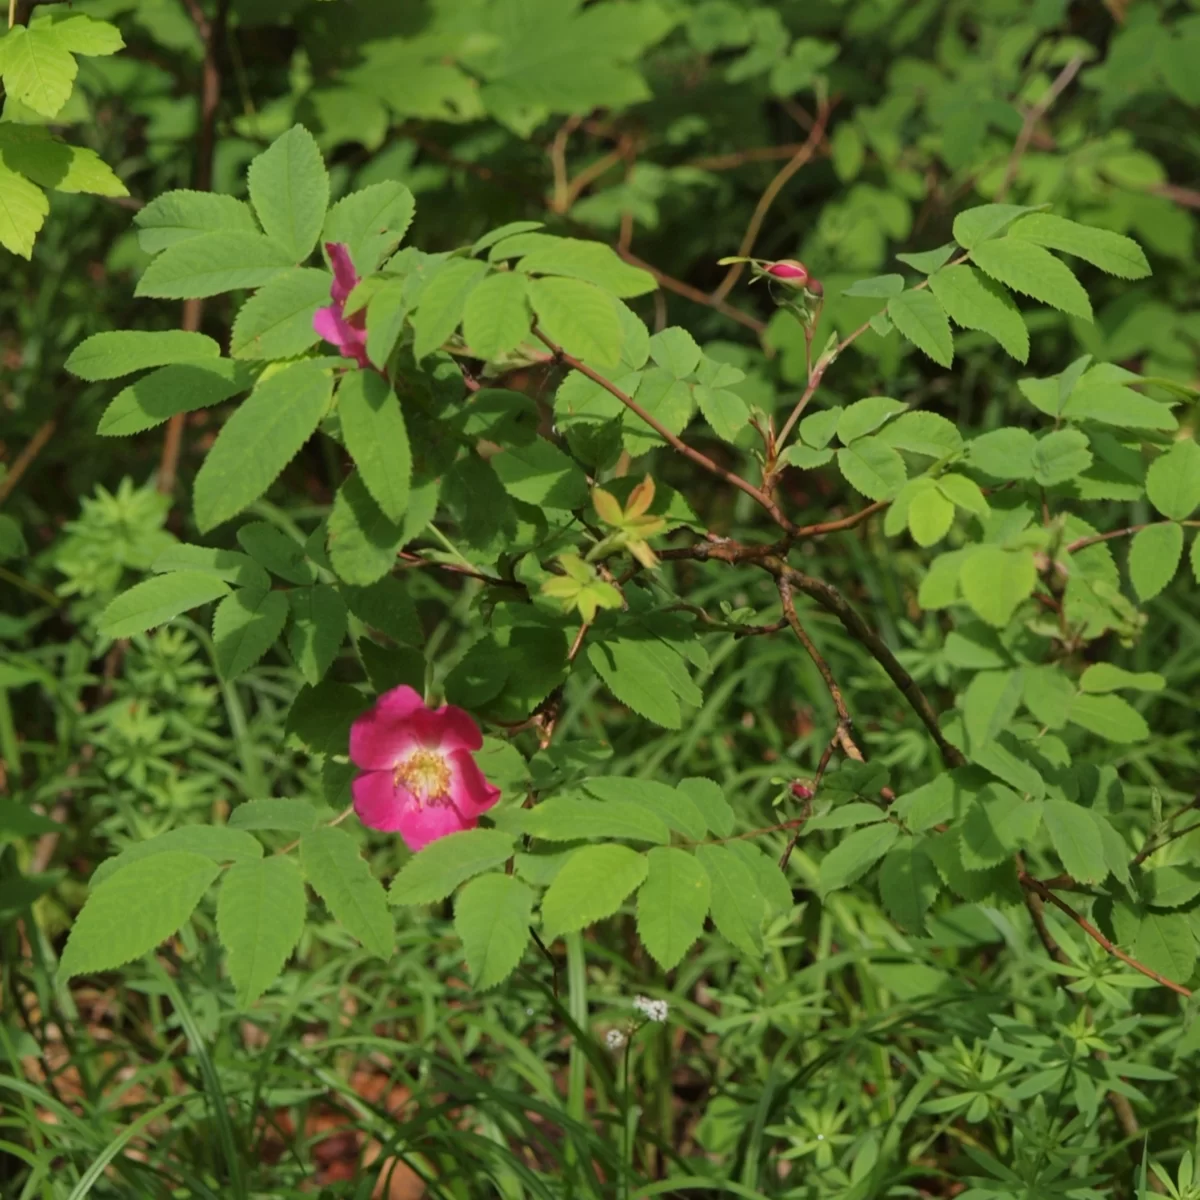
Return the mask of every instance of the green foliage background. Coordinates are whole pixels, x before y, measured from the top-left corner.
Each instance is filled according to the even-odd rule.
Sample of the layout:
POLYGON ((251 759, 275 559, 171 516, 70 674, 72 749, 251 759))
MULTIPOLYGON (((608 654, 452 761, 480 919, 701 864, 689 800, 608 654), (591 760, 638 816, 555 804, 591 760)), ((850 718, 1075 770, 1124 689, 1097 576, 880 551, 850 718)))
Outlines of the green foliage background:
POLYGON ((3 247, 0 677, 0 1192, 6 1197, 372 1195, 489 1196, 1062 1197, 1195 1196, 1198 874, 1196 700, 1200 692, 1195 218, 1200 10, 1164 0, 778 0, 433 0, 395 5, 335 0, 83 0, 71 6, 15 4, 0 49, 0 243, 3 247), (486 722, 485 770, 505 792, 492 824, 415 856, 347 819, 346 727, 374 693, 403 681, 467 706, 486 722), (706 456, 758 483, 756 430, 812 393, 769 498, 795 531, 784 568, 722 561, 705 533, 763 547, 782 533, 756 500, 679 454, 571 362, 593 365, 706 456), (366 287, 368 344, 402 401, 362 372, 333 383, 311 335, 311 311, 328 297, 321 229, 358 246, 366 287), (824 289, 811 340, 781 291, 717 264, 736 255, 801 260, 824 289), (885 652, 941 718, 926 729, 879 663, 885 652), (639 992, 672 1004, 614 1053, 604 1034, 631 1031, 639 992), (630 490, 648 472, 657 483, 648 526, 630 514, 630 490), (868 620, 874 643, 820 600, 825 585, 868 620), (567 359, 527 353, 530 315, 567 359), (788 578, 815 660, 788 628, 788 578), (605 580, 578 560, 608 536, 605 580), (588 498, 597 481, 617 498, 616 516, 588 498), (936 273, 939 246, 972 260, 936 273), (872 321, 831 363, 821 352, 872 321))

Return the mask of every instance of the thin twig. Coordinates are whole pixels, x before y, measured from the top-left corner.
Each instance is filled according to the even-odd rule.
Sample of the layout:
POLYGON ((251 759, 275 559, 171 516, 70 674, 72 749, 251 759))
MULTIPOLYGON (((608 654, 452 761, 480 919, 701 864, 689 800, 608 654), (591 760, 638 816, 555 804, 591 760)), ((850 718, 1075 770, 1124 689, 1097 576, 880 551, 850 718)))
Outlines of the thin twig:
POLYGON ((1083 64, 1084 58, 1077 54, 1067 62, 1040 100, 1028 111, 1019 132, 1001 184, 995 196, 996 201, 1003 200, 1016 177, 1022 159, 1027 149, 1035 127, 1074 78, 1083 64))
MULTIPOLYGON (((832 103, 824 103, 820 109, 807 139, 786 164, 776 174, 760 197, 737 252, 740 257, 749 256, 770 208, 781 191, 795 174, 812 158, 824 136, 824 131, 833 107, 832 103)), ((711 297, 714 303, 723 301, 735 285, 743 272, 745 263, 736 263, 731 266, 711 297)))
POLYGON ((699 158, 689 161, 685 165, 691 168, 710 171, 718 171, 737 168, 743 164, 793 158, 804 148, 800 142, 791 144, 757 147, 725 154, 699 158))
POLYGON ((765 333, 766 323, 752 315, 722 301, 715 301, 712 296, 693 286, 666 273, 629 251, 618 248, 618 252, 625 261, 649 272, 661 287, 696 303, 706 306, 751 330, 760 337, 765 333))
POLYGON ((840 743, 847 756, 857 761, 864 761, 864 755, 852 737, 853 722, 840 687, 831 669, 804 628, 796 611, 791 580, 785 573, 777 577, 777 585, 786 620, 819 672, 833 701, 838 719, 838 730, 834 740, 840 743))
POLYGON ((710 473, 733 485, 751 497, 764 508, 783 529, 790 533, 796 528, 769 495, 735 473, 719 465, 701 452, 686 444, 633 399, 600 373, 566 352, 543 333, 535 323, 532 331, 560 360, 602 387, 621 402, 679 452, 710 473))
POLYGON ((57 417, 50 417, 39 427, 14 461, 10 470, 0 482, 0 505, 3 504, 53 435, 57 426, 57 417))
POLYGON ((1105 935, 1078 912, 1049 889, 1044 883, 1022 872, 1019 877, 1022 887, 1032 890, 1044 901, 1052 904, 1062 912, 1084 932, 1109 953, 1124 962, 1133 969, 1163 986, 1185 997, 1191 997, 1192 993, 1190 989, 1168 978, 1137 960, 1112 943, 1105 935))
MULTIPOLYGON (((204 46, 200 102, 200 120, 195 173, 195 188, 199 191, 211 191, 216 123, 221 93, 221 74, 217 51, 225 36, 230 0, 218 0, 214 18, 210 21, 199 0, 183 0, 204 46)), ((168 422, 161 454, 157 483, 158 492, 168 495, 173 492, 181 453, 185 413, 176 413, 168 422)), ((198 332, 202 323, 204 299, 192 297, 184 302, 180 329, 190 332, 198 332)))
POLYGON ((866 622, 834 586, 806 575, 776 556, 763 559, 761 565, 778 579, 785 579, 795 588, 810 596, 838 618, 848 633, 868 649, 892 680, 926 727, 946 764, 951 767, 963 766, 967 762, 961 751, 947 740, 939 725, 936 712, 920 687, 883 640, 866 622))

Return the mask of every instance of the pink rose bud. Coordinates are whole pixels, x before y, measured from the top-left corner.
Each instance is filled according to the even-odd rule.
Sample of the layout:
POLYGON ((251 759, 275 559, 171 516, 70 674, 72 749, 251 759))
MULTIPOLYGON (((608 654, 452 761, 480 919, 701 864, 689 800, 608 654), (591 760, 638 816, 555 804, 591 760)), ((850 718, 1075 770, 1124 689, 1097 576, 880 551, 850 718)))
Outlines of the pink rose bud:
POLYGON ((764 272, 774 278, 787 282, 793 286, 805 286, 809 280, 809 273, 802 263, 792 260, 782 260, 765 265, 764 272))
POLYGON ((804 801, 812 799, 814 792, 806 785, 800 782, 794 782, 791 786, 791 793, 798 799, 804 801))

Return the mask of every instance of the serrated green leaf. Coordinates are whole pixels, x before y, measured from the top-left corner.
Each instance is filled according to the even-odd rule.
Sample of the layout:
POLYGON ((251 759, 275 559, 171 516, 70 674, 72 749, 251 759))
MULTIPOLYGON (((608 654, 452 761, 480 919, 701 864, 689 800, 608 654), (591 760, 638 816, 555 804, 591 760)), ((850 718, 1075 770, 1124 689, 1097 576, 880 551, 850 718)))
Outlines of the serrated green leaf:
POLYGON ((904 484, 906 477, 904 462, 897 451, 874 435, 870 435, 838 450, 837 459, 839 468, 850 485, 871 500, 879 501, 893 498, 904 484))
POLYGON ((588 660, 616 699, 641 716, 665 728, 678 729, 682 727, 682 716, 678 698, 671 686, 669 678, 655 658, 647 658, 644 652, 645 643, 634 639, 605 638, 588 640, 585 645, 588 660))
POLYGON ((946 535, 954 520, 955 506, 934 487, 923 489, 913 496, 907 513, 908 528, 914 540, 923 547, 934 545, 946 535))
POLYGON ((1112 742, 1123 744, 1142 741, 1149 737, 1149 729, 1145 720, 1130 704, 1118 696, 1081 694, 1074 699, 1069 712, 1069 720, 1112 742))
POLYGON ((249 830, 267 830, 300 833, 306 833, 315 827, 318 816, 316 808, 307 800, 299 798, 268 798, 247 801, 238 805, 230 814, 228 824, 230 828, 249 830))
POLYGON ((404 583, 392 576, 386 577, 367 587, 343 587, 342 593, 350 611, 368 626, 379 631, 402 645, 421 646, 424 640, 422 626, 414 603, 404 583))
POLYGON ((224 581, 206 572, 184 570, 147 579, 115 598, 107 607, 100 619, 100 629, 105 635, 114 639, 128 637, 151 629, 187 611, 229 594, 230 589, 224 581))
POLYGON ((653 815, 668 828, 694 841, 699 841, 707 835, 709 828, 702 812, 685 792, 653 780, 616 776, 601 776, 584 780, 582 785, 589 794, 607 803, 619 803, 653 815))
POLYGON ((369 951, 385 960, 391 957, 394 947, 394 923, 382 885, 371 872, 353 838, 341 829, 324 825, 304 835, 300 842, 300 859, 307 881, 321 897, 334 918, 369 951))
POLYGON ((953 341, 946 313, 936 296, 925 290, 908 290, 888 301, 887 314, 898 330, 932 360, 948 368, 953 361, 953 341))
POLYGON ((614 299, 599 288, 582 280, 553 277, 540 277, 532 280, 529 286, 529 300, 542 333, 568 353, 598 368, 612 368, 619 364, 623 340, 622 327, 614 299))
MULTIPOLYGON (((725 388, 713 388, 703 385, 696 385, 693 390, 693 396, 704 418, 717 436, 728 442, 733 442, 750 420, 750 411, 745 401, 737 393, 725 388)), ((793 444, 788 450, 807 449, 793 444)))
POLYGON ((968 460, 972 466, 988 475, 1004 480, 1032 479, 1034 470, 1033 457, 1038 444, 1036 439, 1030 431, 1016 427, 1007 427, 978 436, 968 444, 968 460))
POLYGON ((115 396, 100 419, 96 432, 102 436, 126 436, 158 426, 174 415, 214 406, 252 387, 253 375, 244 364, 224 359, 213 359, 208 361, 172 364, 160 367, 127 386, 115 396))
POLYGON ((540 437, 525 445, 509 445, 488 461, 507 492, 515 498, 528 504, 565 509, 574 509, 583 505, 587 498, 587 480, 582 470, 561 450, 550 442, 540 437))
POLYGON ((615 844, 585 846, 575 852, 563 866, 543 897, 542 912, 547 938, 553 938, 582 929, 615 912, 630 894, 646 878, 648 867, 647 857, 627 847, 615 844))
POLYGON ((1084 806, 1067 801, 1050 798, 1042 804, 1042 817, 1051 842, 1069 876, 1079 883, 1099 883, 1110 872, 1099 830, 1084 806))
POLYGON ((1037 210, 1033 207, 1007 204, 990 204, 975 207, 956 215, 953 225, 953 234, 957 242, 965 249, 970 250, 983 241, 995 237, 1020 217, 1037 210))
POLYGON ((702 935, 711 897, 711 882, 707 872, 694 855, 678 848, 656 847, 647 854, 648 875, 638 894, 637 927, 642 943, 662 969, 670 970, 679 964, 688 950, 702 935))
POLYGON ((880 893, 884 907, 892 918, 905 929, 915 934, 924 931, 926 915, 941 889, 941 881, 934 863, 918 839, 908 838, 893 847, 884 857, 879 876, 880 893))
POLYGON ((1149 500, 1163 516, 1178 521, 1186 520, 1200 505, 1200 444, 1190 438, 1175 442, 1166 453, 1159 456, 1149 467, 1146 477, 1146 490, 1149 500))
POLYGON ((940 269, 956 251, 955 243, 947 243, 941 247, 924 252, 896 254, 896 258, 907 265, 924 274, 928 275, 940 269))
POLYGON ((1095 663, 1085 669, 1079 680, 1079 689, 1085 693, 1100 694, 1123 689, 1142 691, 1160 691, 1165 687, 1166 681, 1162 675, 1152 672, 1131 672, 1109 663, 1095 663))
POLYGON ((337 392, 338 411, 346 446, 354 460, 364 484, 384 515, 393 523, 400 522, 407 507, 411 483, 412 458, 407 431, 399 399, 385 378, 373 371, 361 370, 346 373, 337 392))
POLYGON ((160 253, 143 272, 135 290, 135 296, 168 299, 204 298, 239 289, 259 287, 294 267, 294 261, 285 249, 261 234, 246 231, 222 229, 175 242, 160 253))
POLYGON ((320 339, 312 323, 318 307, 329 304, 332 279, 330 272, 308 268, 294 268, 271 279, 252 295, 239 311, 231 332, 230 353, 235 357, 254 359, 283 359, 297 357, 320 339))
POLYGON ((413 356, 417 362, 437 349, 452 336, 462 319, 467 300, 471 292, 488 272, 487 266, 475 260, 451 260, 435 273, 420 293, 417 309, 411 320, 414 335, 413 356))
POLYGON ((404 543, 405 526, 390 521, 375 503, 356 472, 346 480, 335 498, 328 525, 328 547, 333 568, 340 579, 352 585, 367 586, 376 582, 389 573, 395 563, 397 552, 404 543))
POLYGON ((1089 226, 1047 213, 1038 213, 1024 217, 1012 226, 1009 235, 1052 249, 1080 257, 1107 273, 1128 280, 1143 278, 1152 273, 1141 247, 1131 239, 1110 231, 1089 226))
POLYGON ((908 406, 904 402, 885 396, 871 396, 858 401, 841 410, 837 419, 836 432, 838 438, 845 446, 860 438, 875 433, 893 416, 904 411, 908 406))
POLYGON ((967 811, 960 830, 960 844, 963 866, 969 870, 986 869, 1005 861, 1015 852, 1027 846, 1035 836, 1042 821, 1042 801, 1026 800, 1008 788, 993 784, 984 789, 967 811))
POLYGON ((153 949, 180 929, 220 871, 219 865, 203 855, 181 851, 165 851, 124 865, 93 891, 74 922, 59 965, 59 977, 64 980, 82 974, 116 968, 153 949))
POLYGON ((306 585, 316 581, 316 571, 312 562, 308 561, 305 547, 287 533, 268 521, 254 521, 242 525, 237 532, 237 540, 250 557, 273 574, 292 583, 306 585))
POLYGON ((941 459, 959 452, 963 445, 962 436, 956 426, 946 418, 934 413, 924 412, 906 412, 889 422, 878 432, 879 439, 896 449, 936 459, 941 459))
POLYGON ((229 972, 236 989, 238 1007, 250 1007, 278 977, 303 932, 307 906, 303 880, 294 861, 284 856, 273 855, 264 859, 237 864, 229 869, 222 881, 217 901, 217 931, 226 953, 229 972))
POLYGON ((281 635, 289 609, 286 592, 248 587, 240 589, 225 597, 213 613, 213 637, 218 669, 225 680, 232 680, 259 661, 281 635))
POLYGON ((560 796, 551 798, 520 814, 519 826, 528 834, 536 838, 553 841, 569 841, 590 838, 620 838, 666 845, 670 836, 667 826, 653 811, 630 802, 621 800, 593 800, 560 796))
POLYGON ((38 233, 49 211, 49 203, 43 191, 23 175, 11 170, 0 161, 0 245, 29 260, 38 233))
POLYGON ((990 510, 988 503, 979 486, 968 477, 955 473, 947 473, 938 477, 936 484, 937 490, 958 508, 981 517, 986 516, 990 510))
POLYGON ((1102 380, 1084 379, 1073 389, 1061 407, 1061 415, 1070 420, 1092 420, 1124 428, 1137 429, 1172 430, 1177 428, 1178 422, 1167 405, 1140 394, 1127 387, 1102 380))
MULTIPOLYGON (((55 33, 61 45, 70 52, 87 56, 105 56, 114 54, 126 45, 117 27, 107 21, 100 20, 81 14, 60 15, 54 13, 46 23, 55 33)), ((31 24, 34 28, 43 27, 42 19, 35 17, 31 24)))
POLYGON ((201 571, 231 584, 266 589, 270 583, 267 573, 248 556, 236 551, 211 548, 182 543, 174 543, 162 551, 150 565, 155 575, 184 570, 201 571))
POLYGON ((393 180, 386 180, 355 191, 339 200, 329 209, 322 233, 322 241, 345 244, 348 248, 353 264, 360 275, 365 276, 376 270, 383 258, 399 244, 411 223, 415 209, 415 202, 408 186, 393 180))
POLYGON ((1042 486, 1051 487, 1070 481, 1086 471, 1092 464, 1093 458, 1088 438, 1081 431, 1073 429, 1060 429, 1048 433, 1037 442, 1031 457, 1031 463, 1034 480, 1042 486))
POLYGON ((858 829, 845 837, 821 861, 818 872, 818 890, 822 896, 848 886, 866 874, 876 862, 888 852, 900 834, 900 827, 888 821, 858 829))
POLYGON ((1197 953, 1195 939, 1188 917, 1181 913, 1146 913, 1141 918, 1131 952, 1138 961, 1168 978, 1180 983, 1190 980, 1195 968, 1197 953))
POLYGON ((1033 297, 1051 307, 1088 321, 1093 320, 1090 302, 1086 292, 1068 268, 1040 246, 1012 237, 983 241, 973 248, 971 254, 973 263, 989 276, 1016 292, 1033 297))
MULTIPOLYGON (((87 338, 74 349, 64 365, 66 370, 79 378, 92 382, 115 379, 140 370, 193 360, 217 360, 220 356, 220 347, 213 339, 203 334, 178 330, 152 331, 124 330, 95 334, 87 338)), ((200 365, 215 368, 215 364, 204 361, 200 365)))
POLYGON ((1172 522, 1147 526, 1136 533, 1130 544, 1128 565, 1131 582, 1141 602, 1145 603, 1162 592, 1175 576, 1182 558, 1184 539, 1183 529, 1179 524, 1172 522))
POLYGON ((487 276, 467 296, 463 313, 463 335, 469 349, 475 356, 487 360, 497 359, 513 350, 530 337, 531 316, 526 300, 526 278, 518 272, 499 272, 487 276))
POLYGON ((996 627, 1006 626, 1020 604, 1032 594, 1037 581, 1037 573, 1032 550, 1008 551, 992 544, 977 547, 963 559, 958 572, 959 585, 966 600, 982 619, 996 627))
POLYGON ((327 584, 317 584, 311 587, 295 588, 288 593, 292 619, 288 637, 288 648, 301 674, 309 684, 317 684, 330 668, 349 631, 346 606, 337 589, 327 584))
POLYGON ((300 263, 309 256, 315 247, 324 222, 329 198, 329 181, 320 150, 313 135, 301 125, 295 125, 279 137, 250 163, 248 174, 249 195, 256 214, 267 236, 285 250, 292 263, 300 263))
POLYGON ((286 733, 295 735, 315 754, 345 754, 352 722, 369 707, 369 700, 356 688, 326 679, 316 687, 306 686, 302 687, 289 711, 286 723, 286 733))
POLYGON ((10 28, 0 44, 0 70, 7 98, 19 102, 44 117, 54 118, 70 98, 77 71, 76 60, 61 40, 55 26, 51 24, 40 24, 31 28, 19 25, 10 28))
POLYGON ((603 243, 569 238, 555 238, 552 244, 546 244, 522 257, 516 269, 527 275, 551 275, 566 276, 593 284, 616 296, 625 298, 643 295, 656 290, 657 284, 653 275, 624 261, 611 247, 603 243))
POLYGON ((705 844, 696 847, 696 857, 710 879, 711 887, 710 901, 713 920, 718 931, 737 948, 755 958, 762 955, 762 925, 765 917, 766 903, 749 866, 726 846, 705 844))
POLYGON ((1024 683, 1020 670, 978 671, 960 697, 966 741, 966 749, 970 752, 978 751, 992 743, 998 734, 1009 725, 1021 701, 1024 683))
POLYGON ((179 189, 167 192, 151 201, 134 215, 134 223, 138 228, 138 242, 141 249, 148 254, 155 254, 175 244, 209 233, 230 230, 256 235, 258 230, 249 206, 234 197, 216 193, 179 189))
POLYGON ((689 777, 681 780, 677 786, 678 790, 688 798, 701 813, 709 830, 718 838, 728 837, 734 828, 735 814, 728 802, 720 785, 711 779, 700 777, 689 777))
POLYGON ((0 126, 0 160, 11 170, 27 177, 39 186, 65 193, 84 193, 111 196, 127 196, 128 190, 107 164, 92 150, 71 145, 54 136, 48 129, 6 122, 0 126))
POLYGON ((389 902, 394 905, 423 905, 437 902, 449 895, 463 882, 504 863, 514 852, 513 834, 494 829, 476 828, 453 833, 427 845, 407 862, 393 881, 388 894, 389 902))
POLYGON ((904 289, 904 277, 897 274, 886 274, 857 281, 842 291, 842 295, 851 297, 874 298, 888 298, 899 295, 904 289))
POLYGON ((158 854, 181 852, 204 857, 217 864, 252 860, 262 857, 263 851, 261 843, 248 833, 225 826, 201 825, 185 825, 158 835, 153 838, 127 846, 120 854, 101 863, 94 872, 89 883, 89 889, 96 889, 118 871, 132 863, 158 854))
POLYGON ((954 322, 961 327, 981 331, 990 335, 1016 360, 1023 363, 1028 360, 1029 344, 1028 331, 1017 307, 1004 289, 966 264, 960 264, 937 271, 929 279, 930 290, 954 322))
POLYGON ((835 433, 843 411, 842 407, 838 406, 810 414, 802 419, 797 427, 797 433, 805 444, 816 449, 824 449, 832 439, 835 433))
POLYGON ((525 884, 509 875, 489 874, 472 879, 460 892, 455 905, 455 929, 462 943, 473 986, 484 991, 503 981, 516 967, 529 941, 532 916, 533 894, 525 884))
POLYGON ((194 502, 197 524, 204 533, 237 514, 261 496, 311 436, 329 406, 333 380, 323 368, 299 363, 280 371, 259 384, 226 422, 200 468, 194 487, 194 502))
POLYGON ((1142 891, 1148 905, 1160 908, 1177 908, 1190 903, 1200 892, 1200 872, 1194 866, 1166 866, 1146 871, 1143 877, 1142 891))

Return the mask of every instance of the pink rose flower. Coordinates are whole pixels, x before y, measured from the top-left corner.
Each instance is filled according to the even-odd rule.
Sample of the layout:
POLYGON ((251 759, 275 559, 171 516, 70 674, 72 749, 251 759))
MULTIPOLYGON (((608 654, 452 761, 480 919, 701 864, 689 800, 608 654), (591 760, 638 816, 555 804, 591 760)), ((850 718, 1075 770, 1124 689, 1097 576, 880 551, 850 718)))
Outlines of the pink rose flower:
POLYGON ((344 314, 346 300, 359 280, 347 246, 342 243, 324 243, 334 271, 334 281, 331 287, 332 304, 317 310, 313 320, 313 328, 323 339, 336 347, 343 356, 355 359, 359 366, 365 368, 371 366, 366 351, 366 309, 360 309, 347 318, 344 314))
POLYGON ((476 827, 479 816, 497 803, 501 790, 488 783, 472 755, 482 747, 482 735, 474 720, 462 709, 447 705, 431 711, 412 687, 400 686, 380 696, 374 707, 356 719, 351 729, 349 752, 352 762, 361 769, 351 785, 355 811, 365 826, 387 832, 399 832, 409 849, 415 851, 450 833, 476 827))

